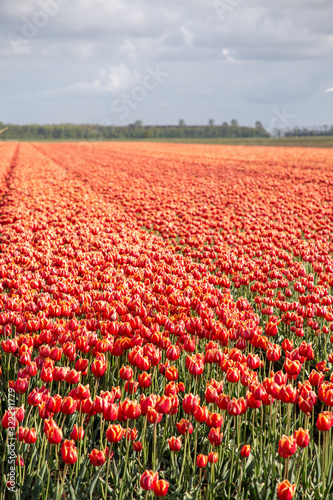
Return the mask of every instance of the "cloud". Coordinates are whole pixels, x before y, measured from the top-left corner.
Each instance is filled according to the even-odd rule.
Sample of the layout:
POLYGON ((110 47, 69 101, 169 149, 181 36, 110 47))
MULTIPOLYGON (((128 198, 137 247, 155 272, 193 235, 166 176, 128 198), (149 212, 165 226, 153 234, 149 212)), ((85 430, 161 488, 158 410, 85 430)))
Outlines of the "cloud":
POLYGON ((226 62, 231 63, 235 63, 236 61, 235 55, 235 51, 227 48, 223 48, 221 52, 222 59, 226 62))
POLYGON ((0 72, 4 75, 0 102, 2 111, 10 120, 19 122, 64 120, 67 116, 86 121, 97 121, 108 103, 109 96, 125 92, 138 84, 147 66, 155 67, 158 63, 171 76, 155 95, 140 106, 140 116, 134 117, 152 123, 160 123, 183 117, 189 124, 191 120, 204 123, 211 117, 219 124, 230 117, 249 123, 269 117, 274 106, 288 103, 288 107, 299 106, 297 118, 329 122, 332 112, 323 96, 325 90, 331 93, 331 70, 333 59, 333 39, 331 23, 333 16, 333 2, 329 0, 268 0, 219 1, 232 6, 221 19, 214 7, 214 0, 155 0, 153 9, 151 0, 45 0, 0 0, 0 72), (22 37, 28 23, 34 24, 40 12, 47 12, 51 4, 56 6, 54 15, 49 14, 45 25, 37 28, 30 39, 23 38, 14 51, 7 33, 22 37), (91 102, 90 106, 81 107, 78 100, 91 102), (156 99, 169 105, 160 106, 156 99))
POLYGON ((102 94, 116 94, 120 92, 124 92, 141 81, 141 76, 137 71, 128 69, 123 63, 114 66, 110 65, 107 69, 103 68, 99 71, 98 77, 91 81, 81 81, 64 87, 51 90, 45 90, 37 93, 37 96, 45 98, 57 96, 65 94, 91 94, 95 95, 102 94))
POLYGON ((185 44, 188 45, 193 45, 193 43, 195 36, 193 32, 188 28, 186 26, 182 26, 181 25, 180 30, 183 36, 185 44))
POLYGON ((324 91, 326 92, 333 92, 333 87, 331 88, 329 88, 324 91))

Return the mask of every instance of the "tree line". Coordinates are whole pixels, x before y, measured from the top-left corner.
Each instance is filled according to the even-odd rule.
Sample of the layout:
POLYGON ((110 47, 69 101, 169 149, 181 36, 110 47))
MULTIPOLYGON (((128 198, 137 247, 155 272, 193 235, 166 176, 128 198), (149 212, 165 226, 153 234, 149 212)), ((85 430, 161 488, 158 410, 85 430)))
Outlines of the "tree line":
POLYGON ((258 120, 254 127, 238 125, 237 120, 232 120, 229 125, 226 121, 220 125, 215 125, 213 120, 209 120, 208 125, 186 125, 184 120, 180 120, 178 125, 163 126, 145 125, 139 120, 134 123, 126 126, 105 125, 91 124, 80 124, 34 125, 36 124, 26 125, 0 124, 0 128, 7 126, 8 128, 0 137, 0 139, 17 140, 109 140, 116 139, 181 138, 247 138, 270 137, 270 135, 258 120))
POLYGON ((321 127, 298 127, 296 126, 292 129, 286 131, 284 135, 287 137, 302 137, 325 136, 333 136, 333 125, 329 126, 325 125, 321 127))

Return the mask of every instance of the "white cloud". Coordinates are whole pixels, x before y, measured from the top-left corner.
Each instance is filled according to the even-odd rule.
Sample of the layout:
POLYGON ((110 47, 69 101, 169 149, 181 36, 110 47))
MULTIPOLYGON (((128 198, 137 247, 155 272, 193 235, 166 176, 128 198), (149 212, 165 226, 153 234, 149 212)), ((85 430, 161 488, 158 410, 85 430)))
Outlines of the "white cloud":
POLYGON ((230 63, 234 63, 236 62, 236 58, 234 57, 236 53, 235 51, 227 48, 223 48, 221 52, 222 59, 226 62, 230 63))
POLYGON ((45 26, 39 28, 34 36, 18 47, 15 54, 8 38, 9 31, 21 36, 26 20, 33 22, 42 6, 59 0, 0 0, 0 73, 4 75, 1 96, 1 110, 10 120, 23 122, 65 120, 62 116, 85 121, 98 121, 103 114, 110 96, 127 92, 140 82, 140 75, 144 76, 144 68, 159 65, 171 76, 158 94, 158 98, 167 105, 160 114, 153 97, 141 106, 136 118, 155 123, 182 118, 204 123, 211 117, 218 123, 228 119, 228 106, 233 117, 251 124, 257 119, 265 121, 265 108, 269 117, 272 107, 289 103, 299 103, 299 119, 326 123, 331 120, 331 112, 323 95, 324 91, 331 92, 331 62, 333 58, 333 39, 331 21, 333 14, 333 0, 244 0, 240 2, 229 2, 232 7, 221 21, 215 10, 213 0, 155 0, 153 9, 151 0, 68 0, 48 22, 45 26), (89 101, 92 105, 75 107, 79 100, 89 101), (20 103, 15 104, 15 97, 21 93, 20 103))
POLYGON ((125 91, 141 82, 141 76, 136 70, 132 70, 126 67, 123 63, 119 63, 118 65, 110 66, 107 69, 103 68, 99 71, 98 77, 91 81, 83 81, 74 83, 64 87, 51 90, 42 91, 37 93, 37 97, 49 97, 58 96, 62 94, 73 93, 104 94, 115 94, 125 91))
POLYGON ((136 46, 134 42, 128 39, 125 39, 120 45, 118 52, 120 55, 133 60, 137 58, 136 50, 136 46))
POLYGON ((188 45, 193 45, 194 38, 195 38, 194 34, 190 29, 185 26, 181 26, 183 27, 180 27, 180 31, 182 32, 185 44, 188 45))

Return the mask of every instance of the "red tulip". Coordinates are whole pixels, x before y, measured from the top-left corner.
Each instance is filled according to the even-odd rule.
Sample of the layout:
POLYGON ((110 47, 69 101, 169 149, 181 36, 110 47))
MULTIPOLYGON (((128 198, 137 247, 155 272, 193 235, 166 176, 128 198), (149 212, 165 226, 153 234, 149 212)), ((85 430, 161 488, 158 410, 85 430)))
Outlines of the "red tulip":
POLYGON ((216 463, 218 460, 218 453, 216 452, 211 451, 208 455, 208 462, 212 463, 216 463))
POLYGON ((280 500, 290 500, 294 497, 296 486, 294 483, 292 486, 288 480, 285 480, 279 484, 277 488, 277 492, 278 498, 280 500))
POLYGON ((131 367, 129 366, 122 366, 120 369, 119 374, 122 379, 126 381, 131 379, 133 376, 133 371, 131 367))
POLYGON ((71 439, 75 440, 76 441, 80 441, 84 438, 85 432, 83 427, 81 426, 79 427, 75 424, 70 434, 71 439))
POLYGON ((140 483, 141 487, 145 490, 147 491, 152 490, 154 489, 158 480, 158 473, 151 470, 145 470, 141 476, 140 483))
POLYGON ((278 452, 279 454, 282 458, 286 458, 291 456, 296 452, 297 448, 297 444, 296 439, 292 436, 288 437, 284 435, 283 435, 279 442, 278 452))
POLYGON ((175 366, 171 366, 167 368, 165 372, 165 377, 170 381, 176 381, 178 378, 178 372, 175 366))
POLYGON ((75 412, 77 407, 77 403, 72 397, 68 396, 66 396, 63 400, 60 407, 60 412, 66 415, 70 415, 74 413, 75 412))
POLYGON ((149 408, 147 414, 147 418, 149 422, 153 424, 158 423, 162 420, 163 416, 162 414, 157 412, 156 409, 152 408, 149 408))
POLYGON ((77 459, 77 450, 75 446, 75 444, 73 440, 65 440, 62 444, 60 450, 61 451, 62 459, 65 464, 69 464, 71 465, 75 463, 77 459))
POLYGON ((104 419, 108 421, 112 421, 117 420, 118 416, 118 406, 109 402, 106 400, 104 400, 103 415, 104 419))
POLYGON ((294 433, 294 436, 296 440, 297 445, 302 448, 304 448, 308 446, 310 442, 310 438, 309 431, 302 428, 298 428, 294 433))
POLYGON ((162 479, 159 480, 158 479, 154 488, 154 494, 159 497, 162 497, 167 495, 168 490, 169 486, 169 482, 166 481, 162 479))
POLYGON ((21 456, 17 456, 15 461, 16 465, 17 466, 24 467, 25 464, 23 458, 21 456))
POLYGON ((143 447, 143 445, 141 441, 133 441, 132 444, 133 450, 136 452, 141 452, 143 447))
POLYGON ((103 376, 104 376, 105 373, 107 368, 107 363, 104 361, 100 359, 95 359, 91 365, 91 371, 94 376, 99 378, 103 376))
POLYGON ((185 435, 187 433, 192 434, 193 430, 193 428, 192 424, 189 420, 183 419, 182 419, 178 422, 176 422, 176 427, 178 431, 181 435, 185 435))
POLYGON ((180 451, 181 447, 182 447, 181 438, 182 437, 176 437, 172 436, 172 437, 168 439, 169 446, 170 450, 176 452, 180 451))
POLYGON ((155 406, 155 410, 159 413, 163 414, 167 414, 171 410, 172 402, 171 398, 164 395, 163 395, 158 399, 157 400, 155 406))
POLYGON ((251 446, 249 445, 243 445, 240 451, 240 455, 244 458, 246 458, 250 455, 251 451, 251 446))
POLYGON ((211 428, 213 427, 216 428, 220 428, 223 424, 223 416, 220 414, 214 412, 214 413, 209 412, 206 421, 207 426, 211 428))
POLYGON ((333 414, 332 412, 324 411, 318 415, 316 426, 318 430, 326 432, 327 431, 333 426, 333 414))
POLYGON ((54 427, 52 425, 46 432, 46 436, 50 444, 58 444, 62 441, 63 435, 62 431, 58 426, 54 427))
POLYGON ((186 394, 183 399, 182 404, 184 411, 187 414, 193 414, 196 409, 200 404, 200 398, 198 395, 194 396, 191 392, 190 394, 186 394))
POLYGON ((57 394, 54 396, 49 398, 46 403, 46 410, 49 412, 54 414, 60 412, 60 409, 62 405, 62 399, 60 395, 58 394, 57 394))
POLYGON ((107 440, 112 443, 116 443, 120 441, 123 436, 123 428, 119 425, 112 424, 107 430, 106 433, 107 440))
POLYGON ((219 446, 222 444, 223 436, 223 435, 220 428, 211 428, 208 434, 208 438, 210 443, 214 446, 219 446))
POLYGON ((145 372, 142 372, 138 377, 138 383, 141 388, 145 389, 151 386, 152 380, 152 375, 145 372))
POLYGON ((206 455, 200 454, 199 454, 196 459, 196 463, 199 468, 205 468, 208 462, 208 457, 206 455))
POLYGON ((91 462, 93 466, 97 466, 98 467, 102 466, 105 462, 106 458, 105 452, 97 449, 93 449, 89 455, 90 462, 91 462))
POLYGON ((24 442, 27 444, 32 444, 36 442, 37 440, 37 436, 35 428, 30 428, 32 429, 26 429, 24 436, 24 442))
POLYGON ((140 404, 139 404, 134 401, 130 401, 126 408, 125 412, 124 412, 127 418, 128 418, 131 420, 136 420, 141 414, 141 409, 140 404))
POLYGON ((15 428, 18 426, 19 420, 18 422, 17 412, 13 411, 6 410, 2 418, 1 423, 2 427, 6 429, 11 428, 15 428))

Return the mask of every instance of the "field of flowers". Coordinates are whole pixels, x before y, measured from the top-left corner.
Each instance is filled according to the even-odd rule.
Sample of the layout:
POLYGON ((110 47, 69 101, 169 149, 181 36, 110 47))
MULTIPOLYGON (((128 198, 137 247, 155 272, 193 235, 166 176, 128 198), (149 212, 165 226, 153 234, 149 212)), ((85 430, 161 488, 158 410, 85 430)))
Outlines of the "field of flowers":
POLYGON ((245 500, 333 499, 333 157, 328 149, 269 148, 131 143, 4 144, 0 145, 0 434, 1 499, 112 499, 245 500))

